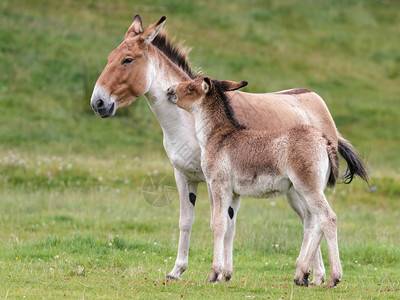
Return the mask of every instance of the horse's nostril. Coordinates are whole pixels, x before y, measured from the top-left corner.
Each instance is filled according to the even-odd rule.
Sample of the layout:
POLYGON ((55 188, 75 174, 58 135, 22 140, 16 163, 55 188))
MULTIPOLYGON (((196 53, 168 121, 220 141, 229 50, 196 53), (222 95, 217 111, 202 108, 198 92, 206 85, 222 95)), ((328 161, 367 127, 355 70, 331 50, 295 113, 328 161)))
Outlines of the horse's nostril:
POLYGON ((104 107, 104 101, 101 99, 100 99, 96 101, 96 104, 97 108, 101 108, 104 107))

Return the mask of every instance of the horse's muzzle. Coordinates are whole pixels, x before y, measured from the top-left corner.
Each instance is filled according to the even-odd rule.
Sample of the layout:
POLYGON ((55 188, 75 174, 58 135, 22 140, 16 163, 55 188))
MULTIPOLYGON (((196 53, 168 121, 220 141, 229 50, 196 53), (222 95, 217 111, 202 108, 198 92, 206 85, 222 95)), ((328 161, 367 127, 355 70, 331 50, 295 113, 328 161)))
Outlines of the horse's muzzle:
POLYGON ((110 105, 106 105, 104 100, 100 99, 96 99, 98 100, 93 101, 91 107, 92 105, 92 108, 96 114, 103 118, 106 118, 111 116, 114 115, 115 111, 115 104, 113 101, 110 105))

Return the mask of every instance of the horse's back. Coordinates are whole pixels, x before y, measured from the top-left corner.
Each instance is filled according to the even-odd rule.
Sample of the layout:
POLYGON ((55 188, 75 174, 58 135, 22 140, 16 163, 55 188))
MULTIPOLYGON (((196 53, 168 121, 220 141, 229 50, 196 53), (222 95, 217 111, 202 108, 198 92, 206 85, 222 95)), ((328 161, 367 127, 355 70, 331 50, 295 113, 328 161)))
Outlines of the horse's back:
POLYGON ((333 143, 337 143, 338 137, 337 130, 332 117, 326 105, 321 97, 313 91, 306 89, 294 89, 271 93, 264 93, 260 94, 248 93, 237 91, 229 92, 229 96, 237 121, 249 128, 260 130, 280 131, 301 124, 315 127, 327 136, 333 143))

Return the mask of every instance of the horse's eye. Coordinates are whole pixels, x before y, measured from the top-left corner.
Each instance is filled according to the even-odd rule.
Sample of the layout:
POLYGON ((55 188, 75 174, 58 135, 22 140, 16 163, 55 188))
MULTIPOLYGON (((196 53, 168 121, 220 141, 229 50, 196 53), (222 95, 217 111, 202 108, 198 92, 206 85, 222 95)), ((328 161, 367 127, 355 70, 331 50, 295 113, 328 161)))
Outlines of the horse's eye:
POLYGON ((189 87, 187 88, 189 92, 193 92, 193 88, 191 86, 187 86, 189 87))
POLYGON ((127 58, 125 59, 124 59, 122 63, 123 65, 127 65, 131 63, 133 60, 134 62, 134 58, 127 58))

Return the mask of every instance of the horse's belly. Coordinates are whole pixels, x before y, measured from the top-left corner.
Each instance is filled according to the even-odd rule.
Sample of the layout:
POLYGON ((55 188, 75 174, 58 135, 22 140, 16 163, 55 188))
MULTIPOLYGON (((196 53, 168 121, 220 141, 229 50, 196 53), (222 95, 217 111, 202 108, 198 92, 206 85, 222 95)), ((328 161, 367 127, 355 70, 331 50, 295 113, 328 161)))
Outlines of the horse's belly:
POLYGON ((259 198, 272 198, 280 196, 287 193, 291 186, 292 185, 289 179, 284 177, 279 178, 275 178, 270 176, 260 176, 255 179, 245 179, 235 180, 233 190, 235 194, 248 197, 259 198))

